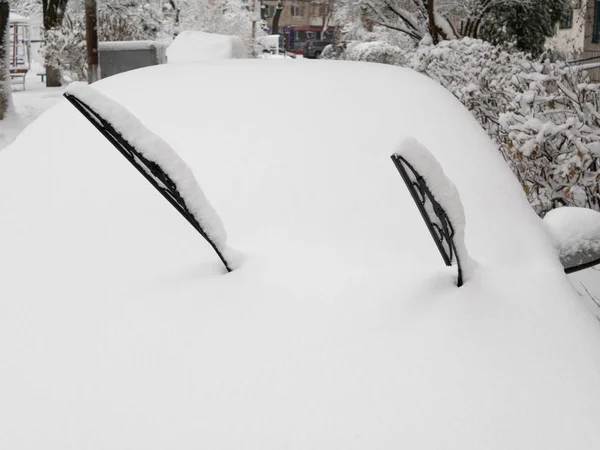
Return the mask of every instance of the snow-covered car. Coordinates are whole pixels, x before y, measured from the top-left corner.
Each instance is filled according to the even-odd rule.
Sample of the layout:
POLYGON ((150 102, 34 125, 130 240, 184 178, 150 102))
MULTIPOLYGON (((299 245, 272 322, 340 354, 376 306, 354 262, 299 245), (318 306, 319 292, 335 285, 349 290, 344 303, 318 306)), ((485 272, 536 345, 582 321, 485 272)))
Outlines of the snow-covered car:
POLYGON ((417 449, 599 449, 600 441, 600 327, 568 281, 551 233, 530 207, 520 186, 476 120, 442 86, 410 70, 374 64, 328 61, 317 64, 263 60, 232 60, 197 64, 154 66, 104 79, 74 96, 110 99, 97 105, 147 156, 173 155, 165 161, 186 196, 199 204, 200 223, 234 261, 229 274, 207 241, 147 182, 155 176, 153 169, 135 170, 75 107, 66 100, 44 114, 0 154, 0 448, 5 449, 417 449), (457 288, 457 267, 445 267, 410 193, 389 156, 398 153, 414 161, 453 220, 459 240, 464 226, 464 285, 457 288), (285 94, 279 115, 257 85, 268 79, 271 91, 285 94), (291 122, 320 114, 309 134, 290 134, 291 122), (317 79, 309 96, 300 86, 317 79), (264 116, 271 124, 265 133, 264 116))

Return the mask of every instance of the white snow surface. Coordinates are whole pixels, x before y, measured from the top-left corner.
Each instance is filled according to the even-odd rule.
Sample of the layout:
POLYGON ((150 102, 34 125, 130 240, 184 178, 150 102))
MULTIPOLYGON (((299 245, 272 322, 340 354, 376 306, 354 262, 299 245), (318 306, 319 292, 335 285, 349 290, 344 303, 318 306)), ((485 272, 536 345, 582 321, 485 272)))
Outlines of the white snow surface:
POLYGON ((188 30, 180 33, 169 46, 166 51, 168 63, 184 63, 210 61, 229 59, 247 58, 247 50, 242 40, 237 36, 222 35, 197 31, 192 31, 188 30))
POLYGON ((9 15, 9 23, 25 23, 29 22, 29 18, 25 16, 10 12, 9 15))
POLYGON ((600 212, 589 209, 576 207, 563 207, 549 211, 544 218, 544 222, 552 234, 555 244, 560 256, 564 256, 573 255, 585 250, 600 253, 600 212))
POLYGON ((104 41, 98 43, 99 50, 113 51, 122 50, 145 50, 154 48, 158 46, 166 46, 166 43, 161 42, 157 41, 147 40, 139 40, 135 41, 104 41))
POLYGON ((277 52, 279 50, 280 42, 280 37, 278 34, 276 35, 259 36, 257 39, 259 46, 265 49, 269 49, 277 52))
MULTIPOLYGON (((407 137, 402 140, 396 154, 404 157, 415 170, 422 176, 435 199, 444 209, 454 230, 454 235, 453 239, 463 272, 463 279, 465 283, 470 277, 475 265, 468 253, 465 243, 465 220, 464 209, 457 189, 453 182, 447 177, 438 161, 425 147, 412 137, 407 137)), ((432 208, 431 203, 427 202, 425 207, 432 208)))
POLYGON ((226 276, 210 247, 66 100, 39 117, 0 156, 0 448, 13 449, 295 449, 599 449, 600 443, 600 327, 564 274, 542 221, 535 215, 509 169, 472 116, 442 87, 415 72, 390 66, 334 61, 244 60, 144 68, 101 80, 93 87, 123 105, 186 160, 227 227, 230 243, 247 255, 241 267, 226 276), (479 265, 462 288, 455 287, 456 268, 446 268, 390 157, 404 136, 412 136, 432 153, 458 191, 464 207, 466 247, 479 265), (292 117, 314 117, 314 98, 325 98, 331 107, 325 120, 311 120, 310 133, 298 132, 292 117), (258 86, 267 78, 274 92, 286 92, 286 109, 276 116, 258 86), (336 80, 313 85, 310 97, 303 88, 307 79, 336 80))
MULTIPOLYGON (((145 157, 151 161, 157 163, 175 184, 178 191, 190 212, 210 239, 223 254, 230 254, 227 248, 227 235, 221 219, 209 202, 189 167, 185 162, 166 142, 143 125, 137 117, 117 102, 106 96, 84 83, 72 83, 66 91, 87 104, 97 113, 111 124, 117 132, 145 157)), ((160 180, 155 180, 160 184, 160 180)))

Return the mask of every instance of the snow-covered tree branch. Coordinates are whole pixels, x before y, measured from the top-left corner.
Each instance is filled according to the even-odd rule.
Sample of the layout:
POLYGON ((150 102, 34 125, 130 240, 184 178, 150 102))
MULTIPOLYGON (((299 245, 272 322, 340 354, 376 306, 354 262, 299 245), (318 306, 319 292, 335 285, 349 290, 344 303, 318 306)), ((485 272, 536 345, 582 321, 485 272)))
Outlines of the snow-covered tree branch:
POLYGON ((570 0, 339 0, 336 9, 337 22, 356 26, 358 21, 369 32, 376 26, 407 35, 417 43, 421 41, 436 43, 442 40, 456 39, 464 36, 484 39, 496 43, 514 43, 519 49, 535 54, 542 53, 545 38, 553 35, 556 24, 570 4, 570 0))

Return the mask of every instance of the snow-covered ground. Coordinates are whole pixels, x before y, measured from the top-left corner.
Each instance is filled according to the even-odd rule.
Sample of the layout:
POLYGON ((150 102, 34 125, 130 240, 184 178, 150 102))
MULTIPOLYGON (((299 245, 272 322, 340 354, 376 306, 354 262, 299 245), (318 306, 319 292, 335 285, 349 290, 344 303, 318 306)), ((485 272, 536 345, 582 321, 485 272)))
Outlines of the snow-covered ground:
POLYGON ((0 448, 13 450, 146 449, 453 449, 560 449, 597 450, 600 446, 600 328, 564 275, 550 236, 492 142, 467 110, 436 82, 408 70, 382 65, 329 61, 238 60, 215 63, 158 66, 111 77, 92 86, 130 110, 143 125, 166 142, 187 163, 228 230, 228 243, 245 253, 241 266, 227 275, 207 244, 66 100, 36 121, 0 157, 0 448), (465 216, 465 245, 477 265, 463 287, 456 288, 456 268, 445 268, 424 224, 390 158, 406 135, 413 137, 431 153, 460 195, 465 216), (265 79, 270 90, 287 94, 276 114, 264 95, 265 79), (289 132, 309 121, 310 133, 289 132), (316 120, 324 101, 328 104, 324 120, 316 120), (335 79, 335 83, 306 83, 315 79, 335 79))
POLYGON ((27 75, 24 91, 21 83, 13 85, 13 100, 15 112, 4 121, 0 122, 0 150, 8 146, 26 126, 48 109, 57 103, 65 89, 64 87, 54 88, 47 88, 45 84, 41 82, 41 78, 37 75, 38 71, 33 66, 27 75))

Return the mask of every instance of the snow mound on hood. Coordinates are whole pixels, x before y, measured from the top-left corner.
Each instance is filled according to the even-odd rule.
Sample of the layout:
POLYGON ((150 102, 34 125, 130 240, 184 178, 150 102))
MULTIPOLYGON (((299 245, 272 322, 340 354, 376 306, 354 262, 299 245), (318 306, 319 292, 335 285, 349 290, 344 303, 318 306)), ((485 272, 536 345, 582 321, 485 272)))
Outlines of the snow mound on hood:
POLYGON ((569 257, 578 253, 590 251, 594 253, 600 252, 600 213, 594 210, 584 208, 572 207, 563 207, 548 212, 544 218, 544 222, 550 231, 554 239, 556 247, 561 258, 569 257))

